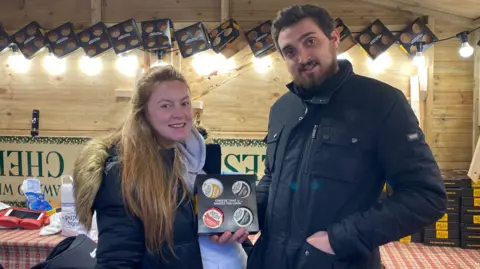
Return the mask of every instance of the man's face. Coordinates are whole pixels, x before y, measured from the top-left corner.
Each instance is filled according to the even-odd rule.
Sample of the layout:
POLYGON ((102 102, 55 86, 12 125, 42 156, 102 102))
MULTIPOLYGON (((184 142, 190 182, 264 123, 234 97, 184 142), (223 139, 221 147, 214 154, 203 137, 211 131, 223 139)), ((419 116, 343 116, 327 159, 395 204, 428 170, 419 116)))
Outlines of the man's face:
POLYGON ((306 18, 289 27, 283 28, 279 34, 278 45, 295 83, 303 88, 308 89, 320 84, 335 72, 337 67, 337 63, 336 54, 340 40, 338 31, 334 30, 329 39, 311 18, 306 18))

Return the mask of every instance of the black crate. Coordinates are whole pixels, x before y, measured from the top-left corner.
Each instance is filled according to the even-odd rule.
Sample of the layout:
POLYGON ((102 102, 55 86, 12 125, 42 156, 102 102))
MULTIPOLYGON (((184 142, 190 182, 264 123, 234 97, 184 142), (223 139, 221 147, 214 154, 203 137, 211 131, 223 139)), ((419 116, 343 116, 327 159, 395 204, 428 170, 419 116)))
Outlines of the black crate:
POLYGON ((88 57, 92 58, 100 55, 109 50, 113 47, 109 36, 107 27, 102 21, 93 25, 77 34, 77 36, 81 46, 87 55, 88 57))
POLYGON ((12 37, 12 41, 14 42, 25 57, 25 58, 29 59, 33 58, 36 54, 48 44, 46 39, 44 35, 46 31, 40 26, 38 22, 33 21, 15 33, 12 37))
POLYGON ((367 54, 373 59, 375 59, 389 48, 396 42, 396 38, 381 21, 378 19, 356 36, 356 40, 367 54))
POLYGON ((216 53, 220 53, 226 57, 224 58, 229 58, 234 55, 240 51, 248 45, 245 35, 236 21, 232 19, 229 19, 213 30, 209 34, 210 39, 212 48, 216 53))
POLYGON ((0 26, 0 52, 7 48, 12 42, 11 38, 10 37, 3 27, 0 26))
POLYGON ((129 19, 108 28, 108 32, 112 44, 116 54, 122 54, 142 46, 142 41, 141 36, 137 27, 137 25, 134 19, 129 19))
POLYGON ((47 40, 52 52, 57 58, 61 58, 71 53, 80 47, 79 41, 75 33, 73 23, 67 22, 53 29, 46 33, 47 40))
POLYGON ((180 29, 175 32, 175 38, 178 44, 181 54, 183 58, 187 58, 195 54, 200 52, 205 51, 211 48, 206 28, 203 23, 199 22, 184 28, 180 29))
POLYGON ((142 34, 142 40, 144 49, 149 51, 160 50, 168 50, 174 47, 173 43, 174 39, 174 27, 173 22, 169 19, 160 19, 156 20, 143 21, 141 22, 142 34))
POLYGON ((275 47, 271 33, 271 28, 272 22, 269 20, 262 23, 256 27, 248 31, 246 35, 248 42, 255 57, 261 57, 269 54, 274 51, 275 51, 275 47))

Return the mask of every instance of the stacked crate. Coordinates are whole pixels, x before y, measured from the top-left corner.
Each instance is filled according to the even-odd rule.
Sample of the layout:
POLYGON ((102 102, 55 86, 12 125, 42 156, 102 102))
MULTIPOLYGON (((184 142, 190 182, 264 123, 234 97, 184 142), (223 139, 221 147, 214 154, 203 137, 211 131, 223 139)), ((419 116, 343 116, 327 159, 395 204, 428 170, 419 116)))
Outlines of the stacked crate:
POLYGON ((461 247, 469 249, 480 249, 480 184, 469 180, 465 187, 462 191, 462 198, 461 221, 461 247))
POLYGON ((462 190, 465 184, 464 178, 459 171, 442 171, 442 175, 446 189, 448 202, 447 203, 447 212, 440 220, 425 228, 424 235, 424 245, 430 245, 439 246, 456 247, 460 247, 460 223, 461 201, 462 190))

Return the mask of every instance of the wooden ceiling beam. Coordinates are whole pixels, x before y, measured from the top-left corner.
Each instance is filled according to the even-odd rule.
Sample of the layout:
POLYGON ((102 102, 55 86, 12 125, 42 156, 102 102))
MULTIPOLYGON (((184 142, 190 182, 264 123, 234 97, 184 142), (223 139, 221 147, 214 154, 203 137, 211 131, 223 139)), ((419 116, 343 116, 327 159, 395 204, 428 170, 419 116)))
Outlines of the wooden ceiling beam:
POLYGON ((473 21, 473 26, 476 27, 480 27, 480 17, 476 19, 473 21))
POLYGON ((92 25, 102 21, 102 0, 91 0, 91 11, 90 9, 91 17, 91 21, 92 25))
POLYGON ((221 0, 221 23, 222 23, 227 20, 230 19, 230 0, 221 0))
POLYGON ((448 22, 466 27, 470 29, 474 27, 474 21, 471 19, 431 9, 409 4, 396 2, 391 0, 359 0, 362 2, 390 9, 404 11, 419 15, 425 15, 434 17, 438 20, 448 21, 448 22))

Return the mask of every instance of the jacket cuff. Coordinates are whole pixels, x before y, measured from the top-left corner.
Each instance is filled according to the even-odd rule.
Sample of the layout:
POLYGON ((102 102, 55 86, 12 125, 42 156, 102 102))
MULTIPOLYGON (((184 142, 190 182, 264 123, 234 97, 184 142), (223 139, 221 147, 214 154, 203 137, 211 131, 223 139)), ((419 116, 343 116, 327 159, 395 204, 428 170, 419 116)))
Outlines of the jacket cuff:
POLYGON ((335 224, 330 227, 327 230, 328 237, 330 245, 336 256, 341 259, 343 258, 347 258, 342 247, 343 246, 345 247, 348 246, 340 241, 343 240, 336 235, 342 234, 335 231, 339 229, 337 229, 338 224, 335 224))
POLYGON ((336 223, 329 227, 327 231, 331 247, 339 259, 353 259, 357 258, 366 257, 371 254, 370 250, 367 248, 366 243, 368 242, 363 242, 359 235, 356 232, 352 233, 352 229, 356 229, 354 228, 346 229, 345 223, 341 222, 340 223, 336 223))

